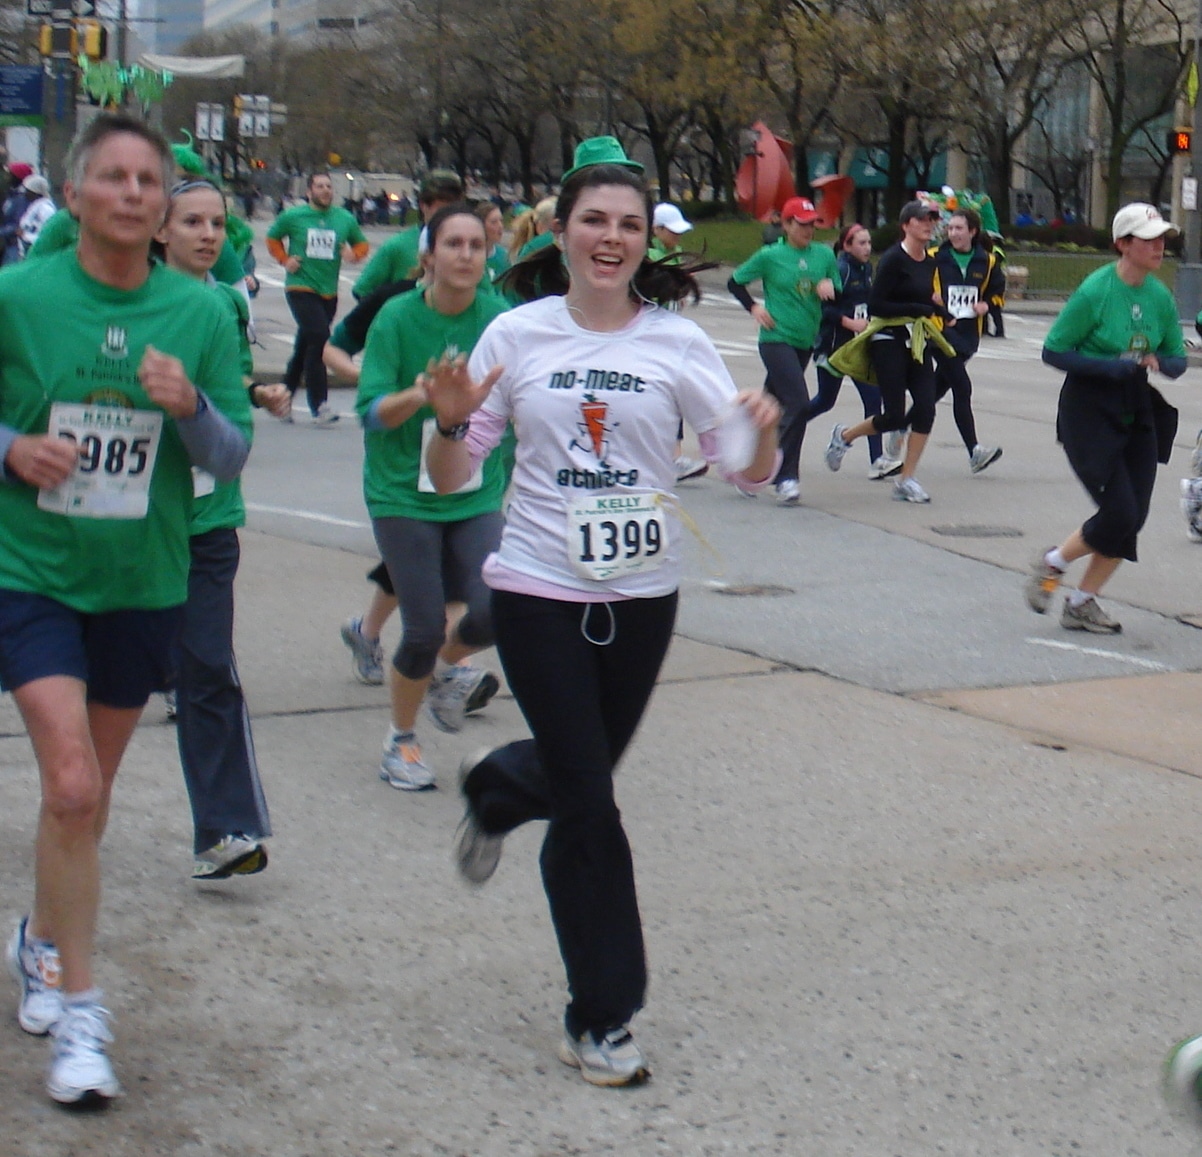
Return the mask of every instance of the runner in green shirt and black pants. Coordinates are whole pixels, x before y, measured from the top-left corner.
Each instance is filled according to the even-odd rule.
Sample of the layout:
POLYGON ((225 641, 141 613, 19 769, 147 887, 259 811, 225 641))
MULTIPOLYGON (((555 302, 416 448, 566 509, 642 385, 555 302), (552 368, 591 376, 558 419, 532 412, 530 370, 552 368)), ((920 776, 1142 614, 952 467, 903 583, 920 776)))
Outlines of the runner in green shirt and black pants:
POLYGON ((319 172, 309 176, 307 202, 285 211, 277 218, 267 233, 267 248, 287 272, 285 284, 286 298, 298 327, 293 351, 285 373, 285 383, 294 395, 304 377, 311 414, 318 425, 329 426, 339 419, 328 406, 328 378, 322 355, 337 308, 338 281, 344 247, 350 245, 351 262, 361 262, 368 253, 368 242, 353 214, 333 204, 333 186, 329 173, 319 172))
POLYGON ((783 459, 775 480, 778 501, 789 506, 800 502, 799 459, 807 422, 810 400, 804 375, 822 320, 822 302, 833 300, 842 285, 834 252, 826 245, 812 244, 818 214, 811 201, 796 196, 787 200, 781 212, 785 235, 780 242, 762 248, 734 271, 727 287, 760 325, 759 351, 767 372, 765 387, 781 404, 780 447, 783 459), (765 300, 763 305, 755 302, 745 286, 756 280, 762 281, 765 300))

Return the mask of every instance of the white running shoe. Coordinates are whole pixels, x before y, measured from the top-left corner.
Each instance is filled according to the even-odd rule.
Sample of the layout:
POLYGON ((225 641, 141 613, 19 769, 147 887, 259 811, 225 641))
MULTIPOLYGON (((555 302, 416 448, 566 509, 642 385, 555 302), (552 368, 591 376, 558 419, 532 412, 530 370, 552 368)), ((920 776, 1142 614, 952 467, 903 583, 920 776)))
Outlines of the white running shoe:
POLYGON ((352 670, 357 680, 366 685, 378 686, 384 683, 383 651, 379 639, 371 640, 362 633, 362 617, 352 617, 341 627, 341 639, 352 652, 352 670))
POLYGON ((1193 1037, 1180 1042, 1170 1053, 1166 1060, 1164 1068, 1164 1092, 1170 1105, 1191 1117, 1196 1124, 1202 1124, 1202 1037, 1193 1037))
POLYGON ((232 833, 224 836, 213 846, 195 855, 192 880, 223 880, 235 875, 249 875, 259 873, 267 867, 268 856, 266 847, 256 839, 237 833, 232 833))
POLYGON ((701 459, 696 459, 685 456, 674 459, 674 466, 677 483, 704 476, 708 471, 709 467, 707 462, 701 459))
POLYGON ((1197 437, 1191 460, 1191 469, 1194 476, 1202 476, 1202 430, 1200 430, 1197 437))
POLYGON ((978 444, 973 450, 970 456, 970 469, 973 474, 980 473, 1003 455, 1002 448, 985 446, 978 444))
POLYGON ((782 505, 797 505, 800 501, 800 491, 798 479, 785 479, 776 484, 775 490, 778 503, 782 505))
POLYGON ((846 426, 837 423, 834 427, 824 455, 825 462, 829 470, 836 473, 840 468, 843 459, 850 447, 844 437, 846 426))
POLYGON ((622 1026, 607 1033, 598 1041, 587 1030, 578 1040, 565 1032, 558 1056, 564 1063, 578 1068, 585 1081, 595 1085, 612 1087, 641 1084, 651 1077, 651 1070, 627 1026, 622 1026))
POLYGON ((894 483, 893 500, 922 504, 930 502, 930 496, 914 477, 900 478, 894 483))
POLYGON ((495 873, 503 850, 504 834, 489 834, 480 827, 465 789, 466 780, 476 766, 492 753, 490 748, 482 748, 462 760, 458 774, 459 787, 465 801, 465 813, 458 830, 455 852, 455 859, 458 870, 465 880, 475 885, 482 885, 495 873))
POLYGON ((99 1107, 120 1095, 121 1090, 104 1047, 113 1040, 109 1025, 110 1013, 98 1003, 102 995, 97 991, 94 999, 79 1003, 64 1002, 63 1014, 52 1030, 52 1056, 47 1082, 47 1089, 51 1097, 60 1104, 99 1107))
POLYGON ((379 772, 380 778, 398 790, 414 791, 428 790, 435 788, 435 776, 423 758, 421 748, 412 732, 405 734, 393 732, 385 743, 382 762, 379 772))
POLYGON ((1180 505, 1187 524, 1187 534, 1191 541, 1202 542, 1202 477, 1181 479, 1180 486, 1180 505))
POLYGON ((870 480, 882 480, 900 473, 904 464, 899 460, 891 459, 883 454, 876 459, 871 464, 868 476, 870 480))
POLYGON ((321 428, 327 428, 332 426, 340 420, 340 415, 332 410, 328 401, 321 404, 317 412, 313 417, 313 424, 321 428))
POLYGON ((902 429, 889 432, 884 439, 883 452, 885 457, 896 460, 904 460, 905 454, 905 447, 908 430, 902 429))
POLYGON ((487 689, 484 685, 490 682, 494 694, 498 684, 496 677, 486 670, 469 666, 452 666, 443 675, 432 680, 426 693, 425 704, 432 719, 439 728, 446 732, 458 732, 462 727, 465 716, 469 710, 478 710, 492 696, 487 694, 482 703, 480 692, 487 689))
POLYGON ((21 988, 17 1017, 20 1028, 33 1035, 47 1035, 62 1015, 63 1002, 61 990, 61 963, 55 945, 44 942, 33 942, 27 938, 28 917, 22 917, 7 945, 6 958, 10 972, 21 988))

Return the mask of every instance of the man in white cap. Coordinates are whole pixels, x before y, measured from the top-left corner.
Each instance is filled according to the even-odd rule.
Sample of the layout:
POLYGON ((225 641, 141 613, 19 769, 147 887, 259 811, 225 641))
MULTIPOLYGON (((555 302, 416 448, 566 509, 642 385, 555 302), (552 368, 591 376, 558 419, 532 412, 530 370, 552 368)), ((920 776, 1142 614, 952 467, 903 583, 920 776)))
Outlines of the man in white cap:
POLYGON ((667 257, 678 257, 682 246, 681 239, 685 233, 691 231, 693 227, 677 206, 666 202, 655 205, 652 230, 654 239, 648 255, 651 260, 661 260, 667 257))
POLYGON ((46 221, 55 214, 57 208, 50 195, 50 184, 44 176, 33 174, 24 179, 21 187, 28 199, 27 207, 19 221, 19 233, 23 256, 32 247, 46 221))
MULTIPOLYGON (((648 251, 648 260, 678 262, 683 254, 681 237, 694 228, 676 205, 665 202, 656 205, 653 212, 652 225, 653 238, 648 251)), ((708 472, 708 464, 702 459, 688 457, 683 454, 683 424, 678 429, 675 463, 677 483, 699 477, 708 472)))

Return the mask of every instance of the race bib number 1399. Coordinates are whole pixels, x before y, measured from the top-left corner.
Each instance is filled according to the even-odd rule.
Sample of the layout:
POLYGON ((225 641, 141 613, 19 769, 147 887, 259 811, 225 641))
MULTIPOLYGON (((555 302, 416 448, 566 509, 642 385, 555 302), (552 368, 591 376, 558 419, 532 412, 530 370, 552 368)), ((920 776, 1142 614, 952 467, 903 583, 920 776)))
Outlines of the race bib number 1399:
POLYGON ((660 493, 654 491, 598 495, 570 505, 568 511, 568 553, 573 569, 584 578, 597 581, 653 570, 663 564, 667 549, 667 524, 660 493))
POLYGON ((59 488, 39 491, 38 505, 41 509, 77 517, 124 519, 143 519, 148 511, 150 482, 162 432, 162 413, 84 404, 53 403, 47 434, 71 441, 79 448, 79 459, 74 471, 59 488))

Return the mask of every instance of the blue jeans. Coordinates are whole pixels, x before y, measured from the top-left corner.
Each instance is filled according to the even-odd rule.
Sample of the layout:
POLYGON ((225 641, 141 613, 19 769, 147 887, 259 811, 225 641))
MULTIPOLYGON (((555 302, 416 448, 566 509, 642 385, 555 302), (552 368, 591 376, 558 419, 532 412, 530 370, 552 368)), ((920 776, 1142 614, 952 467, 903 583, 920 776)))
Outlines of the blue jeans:
MULTIPOLYGON (((838 397, 844 376, 837 375, 821 366, 816 366, 818 390, 809 407, 809 420, 828 412, 832 409, 838 397)), ((878 387, 852 378, 853 382, 860 396, 866 419, 881 413, 881 396, 878 387)), ((882 440, 879 434, 873 433, 867 437, 870 465, 882 454, 882 440)))

